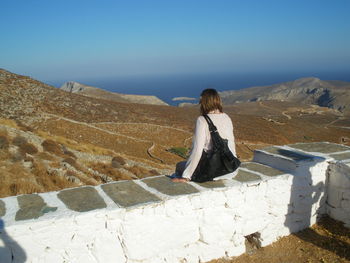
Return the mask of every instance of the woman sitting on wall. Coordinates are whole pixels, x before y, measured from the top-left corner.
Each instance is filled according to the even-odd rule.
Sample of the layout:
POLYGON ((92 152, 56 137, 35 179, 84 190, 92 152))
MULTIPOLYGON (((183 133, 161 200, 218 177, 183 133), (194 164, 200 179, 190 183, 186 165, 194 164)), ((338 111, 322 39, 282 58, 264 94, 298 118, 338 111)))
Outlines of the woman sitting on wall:
MULTIPOLYGON (((232 122, 229 116, 225 113, 223 113, 221 99, 218 93, 215 89, 206 89, 201 93, 200 100, 200 110, 202 115, 197 118, 191 153, 187 161, 178 163, 176 167, 176 178, 171 179, 174 182, 187 182, 191 180, 202 157, 203 150, 207 153, 209 153, 213 147, 209 126, 204 116, 204 115, 208 115, 217 129, 219 134, 222 138, 227 140, 228 147, 234 156, 236 155, 235 145, 232 122)), ((236 174, 233 172, 214 178, 214 180, 231 178, 236 174)))

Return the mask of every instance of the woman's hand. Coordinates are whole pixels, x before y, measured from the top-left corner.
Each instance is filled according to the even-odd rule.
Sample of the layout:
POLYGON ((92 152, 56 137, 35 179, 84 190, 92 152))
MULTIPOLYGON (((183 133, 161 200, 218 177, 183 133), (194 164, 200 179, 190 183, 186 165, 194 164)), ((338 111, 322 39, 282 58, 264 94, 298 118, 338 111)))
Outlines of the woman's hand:
POLYGON ((173 177, 172 182, 183 183, 189 182, 190 180, 186 178, 174 178, 173 177))

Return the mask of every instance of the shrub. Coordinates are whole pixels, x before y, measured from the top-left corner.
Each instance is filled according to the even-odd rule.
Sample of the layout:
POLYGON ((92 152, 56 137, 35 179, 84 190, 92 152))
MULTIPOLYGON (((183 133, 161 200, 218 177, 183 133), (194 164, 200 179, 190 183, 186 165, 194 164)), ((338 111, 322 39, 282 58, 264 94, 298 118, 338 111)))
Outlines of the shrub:
POLYGON ((148 177, 152 175, 153 175, 155 174, 150 174, 150 171, 145 168, 138 166, 135 165, 127 169, 132 173, 134 174, 139 178, 144 178, 148 177))
POLYGON ((76 155, 72 152, 67 150, 68 151, 64 151, 64 155, 68 156, 74 159, 77 159, 76 155))
POLYGON ((17 162, 22 161, 26 156, 24 155, 26 154, 21 151, 18 151, 14 153, 11 157, 12 162, 17 162))
POLYGON ((76 155, 72 152, 67 149, 65 145, 62 145, 62 150, 64 154, 65 155, 71 157, 75 159, 77 159, 76 155))
POLYGON ((182 147, 173 147, 167 150, 168 151, 177 155, 185 159, 187 158, 188 148, 182 147))
POLYGON ((42 160, 55 161, 56 159, 55 157, 46 152, 40 152, 35 156, 42 160))
POLYGON ((33 128, 30 127, 19 121, 15 121, 17 122, 17 126, 23 131, 28 132, 26 131, 33 132, 33 128))
POLYGON ((122 157, 118 156, 117 157, 113 157, 112 162, 112 167, 116 168, 120 168, 127 163, 125 161, 122 157))
POLYGON ((71 165, 72 166, 73 166, 77 163, 76 162, 73 158, 67 157, 69 158, 65 158, 65 159, 61 161, 64 162, 65 162, 71 165))
POLYGON ((17 146, 20 147, 22 145, 27 143, 27 139, 21 136, 17 136, 13 138, 12 143, 17 146))
POLYGON ((29 143, 26 143, 22 144, 19 146, 21 151, 24 153, 27 153, 32 155, 37 153, 38 151, 38 150, 33 144, 29 143))
POLYGON ((52 140, 48 139, 42 143, 44 150, 55 154, 60 156, 64 155, 64 154, 60 145, 56 142, 52 140))
POLYGON ((154 176, 160 175, 160 174, 157 170, 153 169, 149 171, 149 175, 150 174, 154 176))
POLYGON ((102 163, 94 163, 89 166, 92 168, 92 169, 97 171, 102 174, 106 175, 114 180, 132 180, 132 178, 131 177, 124 174, 117 169, 114 168, 110 165, 109 165, 102 163))
POLYGON ((80 165, 76 162, 76 160, 70 157, 67 158, 65 158, 65 159, 61 161, 67 163, 73 167, 78 170, 82 170, 81 169, 80 165))
POLYGON ((0 136, 0 149, 8 149, 9 145, 9 141, 7 137, 5 136, 0 136))

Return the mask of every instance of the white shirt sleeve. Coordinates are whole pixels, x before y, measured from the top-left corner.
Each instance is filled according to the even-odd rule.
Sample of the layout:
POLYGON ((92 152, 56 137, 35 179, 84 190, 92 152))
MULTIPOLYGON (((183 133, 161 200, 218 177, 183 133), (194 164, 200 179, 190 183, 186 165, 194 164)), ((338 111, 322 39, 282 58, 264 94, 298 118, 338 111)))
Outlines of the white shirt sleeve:
POLYGON ((227 138, 228 140, 228 146, 230 150, 233 154, 233 155, 237 157, 236 153, 235 142, 233 130, 233 125, 231 120, 229 117, 229 123, 228 121, 229 125, 228 123, 229 127, 228 130, 230 131, 229 133, 229 137, 227 138))
POLYGON ((183 173, 182 177, 185 178, 191 179, 192 175, 196 168, 202 155, 206 140, 206 136, 208 127, 204 117, 201 116, 197 118, 195 132, 193 139, 193 143, 191 153, 186 163, 186 167, 183 173))

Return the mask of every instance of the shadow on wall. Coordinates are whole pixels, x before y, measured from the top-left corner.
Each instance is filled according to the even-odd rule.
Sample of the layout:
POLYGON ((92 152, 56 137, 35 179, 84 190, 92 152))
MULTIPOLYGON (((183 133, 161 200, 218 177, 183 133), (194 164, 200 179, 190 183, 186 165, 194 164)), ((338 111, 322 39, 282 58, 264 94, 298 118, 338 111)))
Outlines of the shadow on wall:
MULTIPOLYGON (((325 172, 317 171, 317 164, 325 161, 324 158, 315 156, 309 163, 300 167, 296 174, 294 174, 291 189, 291 195, 285 222, 285 226, 289 229, 289 232, 301 239, 314 245, 327 250, 338 255, 338 256, 350 260, 349 247, 346 243, 342 242, 343 243, 340 249, 332 247, 330 243, 336 239, 330 240, 331 238, 323 236, 318 233, 309 227, 316 223, 321 217, 326 215, 326 200, 327 198, 326 187, 328 183, 328 174, 325 179, 325 172), (306 229, 308 230, 298 233, 296 232, 306 229)), ((323 225, 330 220, 324 219, 320 221, 323 225)), ((280 154, 285 155, 288 154, 282 148, 280 154)), ((342 241, 337 240, 338 245, 342 241)))
POLYGON ((4 222, 0 217, 0 262, 3 263, 23 263, 26 261, 27 257, 25 251, 9 236, 5 230, 5 226, 4 222))

